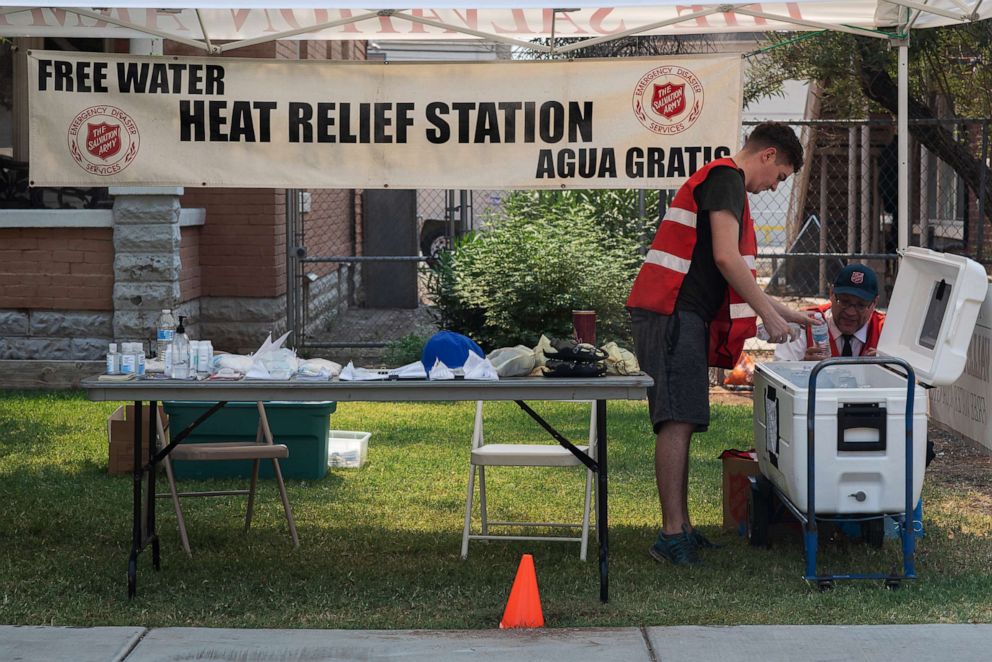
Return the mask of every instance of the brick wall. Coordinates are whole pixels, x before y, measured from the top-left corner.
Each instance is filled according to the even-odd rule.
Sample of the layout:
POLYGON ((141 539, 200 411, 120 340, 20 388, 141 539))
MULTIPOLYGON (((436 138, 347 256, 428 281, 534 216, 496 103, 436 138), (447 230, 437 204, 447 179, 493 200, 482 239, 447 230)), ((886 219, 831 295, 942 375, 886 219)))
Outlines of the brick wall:
POLYGON ((180 256, 182 267, 180 282, 181 301, 188 301, 199 298, 202 294, 202 269, 200 259, 200 238, 203 227, 187 227, 181 229, 180 256))
MULTIPOLYGON (((285 293, 285 191, 269 189, 215 189, 187 190, 181 201, 183 207, 204 208, 206 212, 206 224, 200 229, 198 242, 200 282, 199 296, 275 297, 285 293)), ((187 263, 184 255, 182 280, 193 279, 186 271, 195 267, 192 263, 187 263)), ((185 290, 183 296, 184 301, 189 300, 185 290)))
POLYGON ((112 309, 114 247, 112 230, 108 228, 14 228, 0 230, 0 309, 16 309, 108 311, 112 309))

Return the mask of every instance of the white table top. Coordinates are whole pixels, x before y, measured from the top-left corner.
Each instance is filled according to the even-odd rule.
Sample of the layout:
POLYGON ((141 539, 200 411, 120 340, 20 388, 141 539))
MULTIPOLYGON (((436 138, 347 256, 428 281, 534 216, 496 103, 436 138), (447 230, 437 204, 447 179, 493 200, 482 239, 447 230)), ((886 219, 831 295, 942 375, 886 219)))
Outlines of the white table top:
POLYGON ((153 401, 176 400, 209 402, 268 401, 456 401, 489 400, 631 400, 645 398, 645 389, 653 384, 651 377, 642 374, 633 376, 610 376, 595 378, 561 378, 527 377, 506 378, 494 382, 457 379, 441 381, 411 380, 323 382, 251 380, 229 381, 192 381, 152 379, 121 381, 101 381, 96 377, 85 378, 81 383, 91 401, 153 401))

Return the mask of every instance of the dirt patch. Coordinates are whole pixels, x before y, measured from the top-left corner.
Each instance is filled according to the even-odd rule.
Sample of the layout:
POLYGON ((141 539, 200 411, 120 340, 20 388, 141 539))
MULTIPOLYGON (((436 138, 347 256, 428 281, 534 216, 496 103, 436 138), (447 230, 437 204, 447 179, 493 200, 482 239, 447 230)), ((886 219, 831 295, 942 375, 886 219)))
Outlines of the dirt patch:
POLYGON ((729 390, 723 387, 717 386, 710 388, 709 395, 710 404, 726 405, 731 406, 741 406, 752 407, 752 391, 737 391, 729 390))
POLYGON ((965 490, 980 494, 988 507, 992 507, 992 451, 974 442, 931 422, 929 426, 928 439, 934 443, 935 458, 927 469, 927 479, 947 487, 965 490))

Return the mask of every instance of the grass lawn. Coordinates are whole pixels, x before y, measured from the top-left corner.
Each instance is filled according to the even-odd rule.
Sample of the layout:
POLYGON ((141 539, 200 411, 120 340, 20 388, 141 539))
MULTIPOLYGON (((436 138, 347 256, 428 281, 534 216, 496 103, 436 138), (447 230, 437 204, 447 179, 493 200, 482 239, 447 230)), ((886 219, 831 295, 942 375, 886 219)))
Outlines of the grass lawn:
MULTIPOLYGON (((653 444, 643 402, 617 403, 610 406, 610 603, 600 604, 594 542, 587 563, 578 561, 578 544, 501 542, 472 544, 467 562, 459 559, 473 404, 342 404, 331 420, 334 428, 372 431, 368 465, 359 470, 334 470, 320 481, 288 481, 302 546, 293 551, 273 483, 262 484, 252 532, 242 533, 243 498, 184 500, 194 558, 182 553, 170 503, 163 499, 158 508, 163 557, 161 572, 152 570, 150 550, 139 558, 138 597, 126 599, 126 566, 130 539, 131 477, 107 475, 106 420, 117 404, 88 402, 80 392, 0 394, 0 624, 333 628, 493 628, 498 624, 521 553, 534 554, 546 622, 551 627, 693 624, 991 622, 992 613, 992 512, 966 485, 928 480, 924 492, 926 537, 919 542, 917 564, 919 579, 896 591, 883 590, 879 582, 847 582, 821 594, 802 581, 803 561, 799 536, 780 539, 771 550, 750 549, 740 537, 721 531, 721 449, 751 446, 751 409, 715 406, 711 430, 693 443, 690 494, 695 523, 724 548, 705 553, 705 565, 691 570, 656 564, 646 553, 661 520, 653 480, 653 444)), ((492 518, 576 519, 581 508, 582 472, 505 468, 488 475, 492 518)), ((823 570, 885 571, 902 563, 896 540, 878 550, 840 542, 824 545, 823 570)), ((512 403, 490 405, 487 439, 540 440, 542 433, 512 403)), ((540 403, 538 407, 572 439, 582 439, 588 410, 567 404, 540 403)), ((241 481, 203 481, 189 487, 208 490, 242 486, 241 481)))

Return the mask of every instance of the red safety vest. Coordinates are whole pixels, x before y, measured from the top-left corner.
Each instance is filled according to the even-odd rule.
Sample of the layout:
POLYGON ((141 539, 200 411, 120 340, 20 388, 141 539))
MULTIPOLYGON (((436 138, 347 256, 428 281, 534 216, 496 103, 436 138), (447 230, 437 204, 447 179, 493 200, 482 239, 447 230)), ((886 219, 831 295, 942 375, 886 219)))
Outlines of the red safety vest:
MULTIPOLYGON (((863 355, 866 349, 877 349, 878 342, 885 319, 885 314, 875 310, 872 314, 868 322, 868 328, 866 340, 857 356, 863 355)), ((830 345, 831 349, 831 356, 836 357, 841 356, 841 350, 838 346, 832 334, 829 334, 830 345)), ((819 312, 823 314, 830 310, 831 306, 830 302, 821 305, 808 308, 806 310, 812 312, 819 312)), ((813 343, 811 327, 806 327, 806 331, 807 347, 811 347, 813 343)))
MULTIPOLYGON (((635 280, 627 302, 628 307, 640 308, 667 315, 673 313, 680 289, 690 265, 697 238, 696 228, 697 206, 693 193, 714 167, 729 167, 740 170, 731 158, 723 158, 708 163, 693 174, 680 188, 659 227, 643 264, 635 280)), ((752 308, 728 285, 723 304, 715 317, 709 324, 710 337, 709 342, 708 365, 715 367, 734 368, 746 339, 753 337, 756 331, 756 315, 752 308)), ((746 194, 738 249, 755 276, 756 239, 746 194)))

